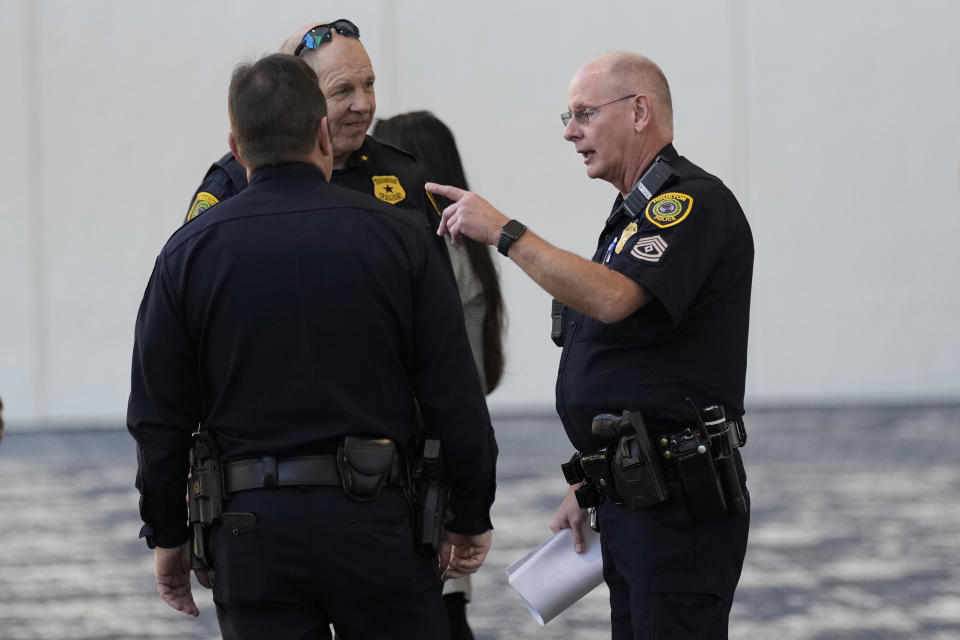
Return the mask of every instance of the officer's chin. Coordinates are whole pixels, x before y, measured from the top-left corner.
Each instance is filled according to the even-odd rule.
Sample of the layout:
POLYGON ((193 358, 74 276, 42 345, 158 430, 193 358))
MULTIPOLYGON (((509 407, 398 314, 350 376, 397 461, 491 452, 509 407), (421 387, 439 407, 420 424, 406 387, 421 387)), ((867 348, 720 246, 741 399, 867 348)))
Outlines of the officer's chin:
POLYGON ((338 150, 342 150, 348 153, 352 153, 361 148, 366 136, 366 130, 358 127, 341 136, 336 145, 338 150))

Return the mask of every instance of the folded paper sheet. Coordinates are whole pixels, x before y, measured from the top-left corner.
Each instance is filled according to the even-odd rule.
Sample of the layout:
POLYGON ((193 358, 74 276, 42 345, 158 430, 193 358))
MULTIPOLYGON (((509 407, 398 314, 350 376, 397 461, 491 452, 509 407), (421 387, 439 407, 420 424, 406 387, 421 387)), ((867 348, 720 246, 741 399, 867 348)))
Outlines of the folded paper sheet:
POLYGON ((509 567, 506 571, 508 583, 515 589, 539 624, 544 625, 595 588, 603 581, 599 534, 587 527, 585 535, 585 553, 577 554, 573 548, 571 530, 564 529, 509 567))

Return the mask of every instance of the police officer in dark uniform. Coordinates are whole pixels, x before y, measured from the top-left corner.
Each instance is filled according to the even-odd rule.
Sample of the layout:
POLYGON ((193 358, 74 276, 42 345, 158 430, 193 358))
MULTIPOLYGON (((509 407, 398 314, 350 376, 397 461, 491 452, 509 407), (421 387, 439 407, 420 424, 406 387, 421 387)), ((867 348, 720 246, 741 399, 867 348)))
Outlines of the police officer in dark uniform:
POLYGON ((576 454, 564 469, 573 485, 550 528, 572 528, 576 550, 584 549, 583 528, 588 517, 580 502, 594 504, 611 604, 612 635, 616 639, 726 639, 729 613, 745 555, 749 517, 749 498, 738 448, 746 439, 742 423, 749 309, 754 251, 750 227, 735 197, 723 183, 678 154, 673 146, 672 106, 668 84, 660 68, 644 56, 622 51, 599 58, 581 68, 570 83, 564 135, 582 156, 589 177, 607 180, 620 192, 603 229, 591 262, 553 246, 516 221, 509 219, 476 194, 428 183, 428 190, 456 201, 443 212, 440 231, 494 244, 562 304, 555 312, 555 340, 563 346, 556 386, 556 407, 576 454))
POLYGON ((224 638, 305 637, 329 638, 331 623, 340 638, 446 638, 448 633, 441 593, 441 576, 458 577, 477 570, 489 549, 497 448, 465 332, 455 285, 435 263, 440 259, 424 226, 387 204, 328 183, 334 159, 324 100, 312 68, 292 56, 278 54, 236 69, 230 86, 231 148, 247 168, 250 187, 174 233, 159 255, 137 318, 127 427, 137 441, 143 534, 154 549, 158 590, 169 606, 197 616, 190 588, 190 538, 183 496, 192 431, 212 443, 217 479, 193 474, 190 495, 222 487, 224 500, 203 551, 214 569, 214 598, 224 638), (411 525, 408 455, 414 443, 414 396, 428 433, 439 441, 449 483, 451 520, 446 524, 439 558, 423 552, 411 525))
MULTIPOLYGON (((426 177, 423 167, 412 155, 365 134, 373 120, 376 107, 373 68, 362 44, 358 27, 349 20, 340 19, 331 23, 301 28, 285 42, 280 51, 302 58, 316 71, 328 103, 334 149, 334 170, 331 182, 349 189, 372 195, 387 203, 415 211, 435 230, 439 223, 439 213, 424 188, 426 177)), ((237 194, 247 186, 246 173, 233 154, 229 152, 211 166, 196 192, 186 217, 186 222, 194 218, 210 207, 237 194)))

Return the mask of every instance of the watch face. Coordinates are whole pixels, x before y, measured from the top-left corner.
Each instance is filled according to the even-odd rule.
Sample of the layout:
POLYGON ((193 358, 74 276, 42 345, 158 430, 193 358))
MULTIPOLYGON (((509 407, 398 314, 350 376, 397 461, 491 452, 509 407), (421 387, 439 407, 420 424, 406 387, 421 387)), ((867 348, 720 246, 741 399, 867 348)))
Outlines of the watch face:
POLYGON ((511 220, 501 228, 501 234, 498 246, 498 250, 501 254, 506 255, 512 243, 526 231, 526 226, 516 220, 511 220))
POLYGON ((514 240, 518 238, 526 229, 525 225, 516 220, 511 220, 503 227, 502 232, 514 240))

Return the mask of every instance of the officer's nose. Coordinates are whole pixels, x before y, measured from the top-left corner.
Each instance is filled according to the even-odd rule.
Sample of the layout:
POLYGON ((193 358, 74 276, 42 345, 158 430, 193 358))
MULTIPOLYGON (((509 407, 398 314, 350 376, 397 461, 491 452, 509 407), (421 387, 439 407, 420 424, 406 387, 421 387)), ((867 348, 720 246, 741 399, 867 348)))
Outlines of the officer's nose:
POLYGON ((372 96, 364 93, 359 93, 353 100, 351 104, 351 109, 356 112, 363 113, 371 113, 374 109, 375 101, 372 96))

